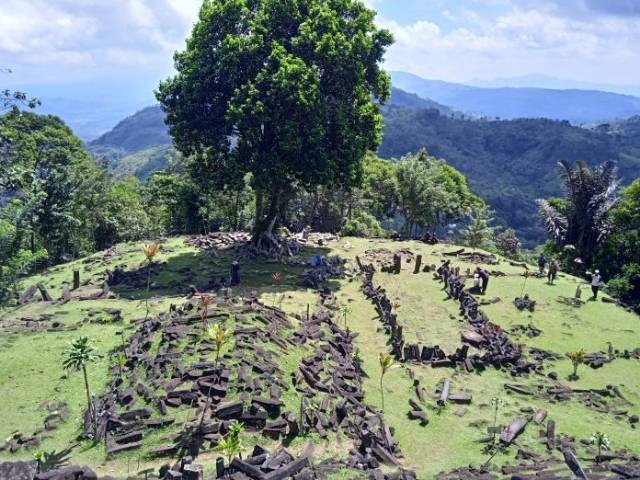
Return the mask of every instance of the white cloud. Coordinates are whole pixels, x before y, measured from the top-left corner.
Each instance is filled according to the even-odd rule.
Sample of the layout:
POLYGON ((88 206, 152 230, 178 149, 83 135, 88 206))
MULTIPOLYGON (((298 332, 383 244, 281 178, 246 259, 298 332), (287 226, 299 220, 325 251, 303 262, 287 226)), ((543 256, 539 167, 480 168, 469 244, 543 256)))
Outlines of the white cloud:
MULTIPOLYGON (((440 9, 440 14, 420 14, 409 24, 399 22, 403 9, 413 3, 422 13, 426 0, 364 0, 368 6, 383 10, 389 17, 378 18, 378 23, 394 32, 396 39, 387 56, 387 68, 407 70, 427 77, 461 81, 537 73, 574 79, 620 83, 640 83, 640 13, 635 15, 636 0, 459 0, 455 2, 430 0, 430 13, 440 9)), ((0 0, 0 65, 14 68, 16 78, 20 71, 27 71, 34 81, 50 80, 56 76, 63 81, 77 74, 99 76, 108 72, 125 77, 143 74, 155 80, 171 72, 172 53, 182 47, 201 5, 201 0, 0 0)))
MULTIPOLYGON (((394 21, 380 20, 382 24, 394 33, 396 41, 387 54, 387 69, 406 70, 426 77, 462 81, 468 81, 474 78, 490 78, 538 73, 575 79, 619 83, 640 81, 640 17, 609 15, 592 15, 588 17, 573 17, 561 14, 549 4, 542 8, 531 8, 519 0, 513 0, 518 4, 496 18, 483 17, 479 12, 463 12, 466 19, 474 19, 445 32, 434 22, 421 20, 409 25, 402 25, 394 21)), ((455 18, 450 12, 445 12, 447 18, 460 21, 460 11, 455 18)))

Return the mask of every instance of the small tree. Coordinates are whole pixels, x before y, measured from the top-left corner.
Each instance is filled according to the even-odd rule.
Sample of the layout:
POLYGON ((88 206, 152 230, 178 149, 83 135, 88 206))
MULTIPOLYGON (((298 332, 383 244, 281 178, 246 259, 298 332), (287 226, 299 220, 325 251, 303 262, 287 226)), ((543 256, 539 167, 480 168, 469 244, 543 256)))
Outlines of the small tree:
POLYGON ((390 370, 394 363, 393 357, 387 353, 379 353, 379 362, 381 370, 380 379, 380 388, 381 396, 382 410, 384 413, 384 406, 385 408, 384 399, 384 395, 383 382, 385 374, 390 370))
POLYGON ((515 230, 509 228, 495 236, 495 243, 500 253, 507 257, 516 259, 520 257, 521 242, 517 236, 515 230))
POLYGON ((492 434, 493 439, 492 444, 495 444, 496 431, 497 427, 497 421, 499 410, 504 406, 504 402, 501 398, 497 397, 493 397, 491 400, 491 404, 494 409, 494 416, 492 434))
POLYGON ((222 329, 218 323, 217 323, 210 327, 206 330, 206 334, 207 338, 214 342, 215 347, 216 357, 215 359, 216 367, 218 366, 219 356, 223 346, 232 338, 233 332, 229 329, 222 329))
POLYGON ((200 296, 199 307, 200 315, 203 325, 203 331, 207 331, 207 326, 208 308, 212 301, 212 296, 204 294, 200 296))
POLYGON ((277 298, 277 290, 283 277, 281 273, 279 272, 275 272, 272 276, 274 292, 274 295, 273 306, 275 306, 277 298))
MULTIPOLYGON (((206 336, 214 343, 216 355, 215 364, 216 369, 218 368, 219 358, 222 347, 232 338, 233 332, 229 329, 222 329, 218 323, 217 323, 206 330, 206 336)), ((207 401, 201 415, 200 426, 204 423, 204 418, 210 404, 211 398, 211 387, 209 387, 207 394, 207 401)))
POLYGON ((585 353, 584 349, 579 349, 581 350, 570 352, 568 355, 572 363, 574 369, 570 379, 578 379, 577 371, 579 366, 584 363, 585 357, 585 353))
POLYGON ((229 426, 229 430, 226 436, 218 443, 218 450, 226 456, 230 465, 234 457, 241 454, 243 447, 241 436, 244 430, 244 426, 242 423, 234 422, 229 426))
POLYGON ((128 360, 126 355, 122 352, 120 352, 116 355, 115 359, 115 363, 119 370, 119 373, 122 378, 124 370, 126 366, 128 360))
POLYGON ((482 247, 490 246, 494 228, 489 225, 493 220, 488 209, 486 208, 478 208, 470 217, 469 223, 462 232, 463 239, 467 245, 474 249, 482 247))
POLYGON ((598 431, 593 434, 591 438, 591 443, 597 447, 597 453, 596 462, 600 463, 601 454, 603 449, 607 451, 610 447, 610 443, 607 435, 603 432, 598 431))
POLYGON ((87 405, 90 413, 94 412, 93 411, 89 383, 87 373, 87 364, 98 360, 97 352, 90 342, 88 337, 82 336, 73 340, 65 353, 65 358, 63 362, 63 366, 66 370, 71 369, 83 372, 87 405))
POLYGON ((340 310, 341 315, 342 313, 345 329, 348 330, 347 319, 348 316, 351 312, 352 311, 350 307, 346 305, 344 305, 340 310))
POLYGON ((146 312, 145 321, 148 317, 149 313, 149 300, 150 290, 151 268, 153 262, 155 257, 158 253, 160 249, 159 245, 155 243, 151 243, 149 244, 144 244, 142 249, 147 261, 147 282, 145 302, 146 312))

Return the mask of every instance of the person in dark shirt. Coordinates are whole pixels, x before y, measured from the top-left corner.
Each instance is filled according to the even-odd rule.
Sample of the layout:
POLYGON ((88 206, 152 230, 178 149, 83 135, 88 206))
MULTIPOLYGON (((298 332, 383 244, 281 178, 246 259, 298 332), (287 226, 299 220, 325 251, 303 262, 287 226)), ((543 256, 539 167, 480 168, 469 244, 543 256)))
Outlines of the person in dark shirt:
POLYGON ((541 274, 543 274, 547 263, 547 259, 543 252, 542 252, 538 258, 538 265, 540 273, 541 274))
POLYGON ((482 269, 478 266, 475 273, 479 275, 481 282, 481 294, 485 294, 488 286, 489 280, 489 272, 486 270, 482 269))

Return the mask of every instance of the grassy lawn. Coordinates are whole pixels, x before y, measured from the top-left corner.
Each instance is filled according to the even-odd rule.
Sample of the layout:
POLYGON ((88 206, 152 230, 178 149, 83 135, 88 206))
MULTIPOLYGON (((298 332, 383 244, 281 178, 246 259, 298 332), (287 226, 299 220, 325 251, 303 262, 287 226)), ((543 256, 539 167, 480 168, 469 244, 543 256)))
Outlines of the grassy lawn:
MULTIPOLYGON (((479 441, 493 421, 492 397, 505 400, 497 418, 500 425, 527 414, 520 410, 544 408, 557 423, 557 432, 587 440, 596 428, 607 432, 614 450, 621 447, 640 453, 640 437, 625 418, 598 412, 576 401, 552 403, 541 398, 527 397, 506 391, 503 384, 515 382, 535 389, 539 385, 548 385, 547 372, 556 371, 560 381, 576 388, 603 388, 608 384, 616 385, 630 403, 629 413, 640 414, 640 361, 619 359, 597 370, 582 365, 577 381, 566 380, 573 368, 566 357, 546 364, 544 374, 513 379, 508 373, 489 368, 480 375, 420 365, 396 365, 385 378, 385 414, 403 453, 402 465, 416 470, 420 478, 433 478, 438 472, 470 464, 481 465, 487 458, 479 441), (434 397, 436 389, 444 377, 451 379, 453 392, 464 391, 474 395, 470 406, 449 405, 438 410, 434 397), (409 397, 417 400, 409 368, 425 389, 429 425, 423 426, 407 417, 409 397)), ((81 373, 72 372, 66 378, 61 367, 63 352, 71 340, 82 334, 92 338, 103 357, 88 369, 92 390, 97 393, 105 389, 111 352, 133 331, 130 322, 145 317, 145 288, 112 287, 118 298, 51 304, 38 302, 3 312, 0 322, 0 405, 0 440, 17 431, 29 435, 43 426, 48 401, 65 401, 69 408, 70 417, 45 439, 40 450, 60 450, 76 442, 85 399, 81 373), (52 314, 67 330, 30 332, 1 327, 24 317, 36 318, 43 314, 52 314), (123 321, 112 323, 101 312, 109 308, 121 309, 123 321)), ((513 267, 506 261, 488 268, 506 275, 492 276, 486 298, 500 300, 482 307, 492 321, 507 330, 514 326, 531 324, 543 331, 539 337, 513 336, 527 350, 535 346, 561 355, 583 347, 587 352, 606 351, 608 341, 620 350, 640 347, 639 318, 611 304, 589 301, 577 309, 558 302, 559 297, 572 297, 580 280, 562 274, 553 287, 534 277, 527 281, 526 292, 538 302, 534 314, 518 312, 512 301, 523 289, 522 267, 513 267)), ((282 263, 241 260, 242 287, 233 290, 236 296, 256 291, 264 303, 280 305, 296 328, 295 316, 318 310, 318 293, 296 285, 306 259, 316 253, 341 255, 354 267, 356 254, 366 263, 372 260, 364 252, 373 249, 408 249, 423 256, 423 265, 441 265, 442 253, 456 248, 448 245, 429 246, 418 242, 393 242, 350 238, 331 243, 327 248, 306 251, 303 257, 282 263), (275 282, 271 275, 280 271, 283 280, 275 282)), ((401 276, 377 272, 373 282, 384 287, 392 300, 408 341, 441 346, 448 354, 460 345, 460 334, 466 327, 456 302, 448 300, 432 273, 413 274, 413 264, 404 263, 401 276)), ((153 272, 150 305, 151 315, 167 311, 170 304, 181 304, 190 284, 202 290, 209 282, 227 274, 233 253, 208 254, 186 245, 183 237, 166 240, 153 272)), ((379 409, 381 405, 378 353, 390 349, 374 309, 360 291, 361 279, 353 275, 332 284, 341 305, 349 305, 348 327, 358 334, 356 341, 367 377, 364 384, 367 404, 379 409)), ((84 259, 60 266, 24 280, 23 287, 42 281, 56 299, 61 294, 64 282, 70 283, 75 269, 80 269, 82 282, 89 281, 99 287, 104 280, 105 270, 121 266, 145 280, 146 268, 139 244, 124 244, 84 259)), ((162 464, 163 460, 148 460, 144 454, 153 447, 166 444, 173 429, 169 428, 145 437, 143 450, 106 459, 103 445, 80 444, 71 457, 74 463, 89 464, 102 475, 125 475, 150 466, 162 464)), ((325 441, 312 435, 294 440, 288 447, 294 453, 301 451, 309 440, 315 444, 316 460, 344 456, 351 446, 343 435, 332 435, 325 441)), ((542 453, 546 451, 539 437, 539 426, 529 425, 516 444, 493 461, 498 465, 513 463, 517 447, 542 453)), ((278 354, 287 382, 310 347, 292 348, 278 354)), ((282 394, 287 409, 296 412, 301 397, 292 389, 282 394)), ((30 459, 34 451, 22 450, 15 455, 0 451, 0 460, 30 459)), ((278 447, 268 439, 249 436, 246 443, 278 447)), ((174 410, 177 422, 188 420, 190 409, 174 410)), ((200 459, 211 464, 218 454, 207 451, 200 459)), ((353 478, 351 472, 339 472, 332 479, 353 478)), ((463 271, 476 266, 453 260, 463 271)), ((593 454, 585 447, 577 453, 585 459, 593 454)), ((585 284, 583 299, 591 292, 585 284)))

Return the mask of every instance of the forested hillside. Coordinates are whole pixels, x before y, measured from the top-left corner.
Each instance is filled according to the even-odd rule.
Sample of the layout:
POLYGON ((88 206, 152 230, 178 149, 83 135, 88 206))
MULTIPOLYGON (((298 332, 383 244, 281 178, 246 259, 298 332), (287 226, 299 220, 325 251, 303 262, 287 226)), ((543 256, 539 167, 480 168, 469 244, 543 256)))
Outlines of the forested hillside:
MULTIPOLYGON (((535 199, 561 194, 561 186, 557 174, 557 163, 562 160, 571 161, 583 160, 592 165, 608 160, 617 160, 626 184, 640 174, 640 117, 587 129, 573 126, 569 123, 543 119, 523 119, 507 121, 471 119, 444 106, 398 89, 393 89, 391 97, 383 112, 385 118, 383 141, 378 153, 384 158, 397 158, 425 147, 430 154, 443 159, 466 175, 475 192, 489 203, 499 224, 514 228, 523 239, 530 244, 544 240, 545 233, 537 217, 535 199)), ((119 177, 132 174, 144 181, 152 172, 166 168, 169 159, 177 153, 169 146, 170 140, 160 107, 154 106, 143 110, 126 119, 110 132, 88 145, 89 149, 95 154, 109 158, 112 171, 119 177)))
POLYGON ((544 238, 544 231, 536 216, 536 199, 561 194, 557 166, 558 162, 583 160, 592 165, 608 160, 617 160, 624 180, 629 183, 640 174, 640 150, 637 133, 640 119, 636 118, 619 124, 602 126, 597 129, 589 130, 573 126, 568 123, 542 119, 526 119, 507 121, 482 121, 448 117, 435 110, 411 110, 392 106, 385 111, 385 134, 378 154, 385 158, 397 157, 424 147, 434 156, 442 158, 466 175, 473 190, 488 202, 495 211, 497 221, 516 229, 524 240, 539 241, 544 238))

